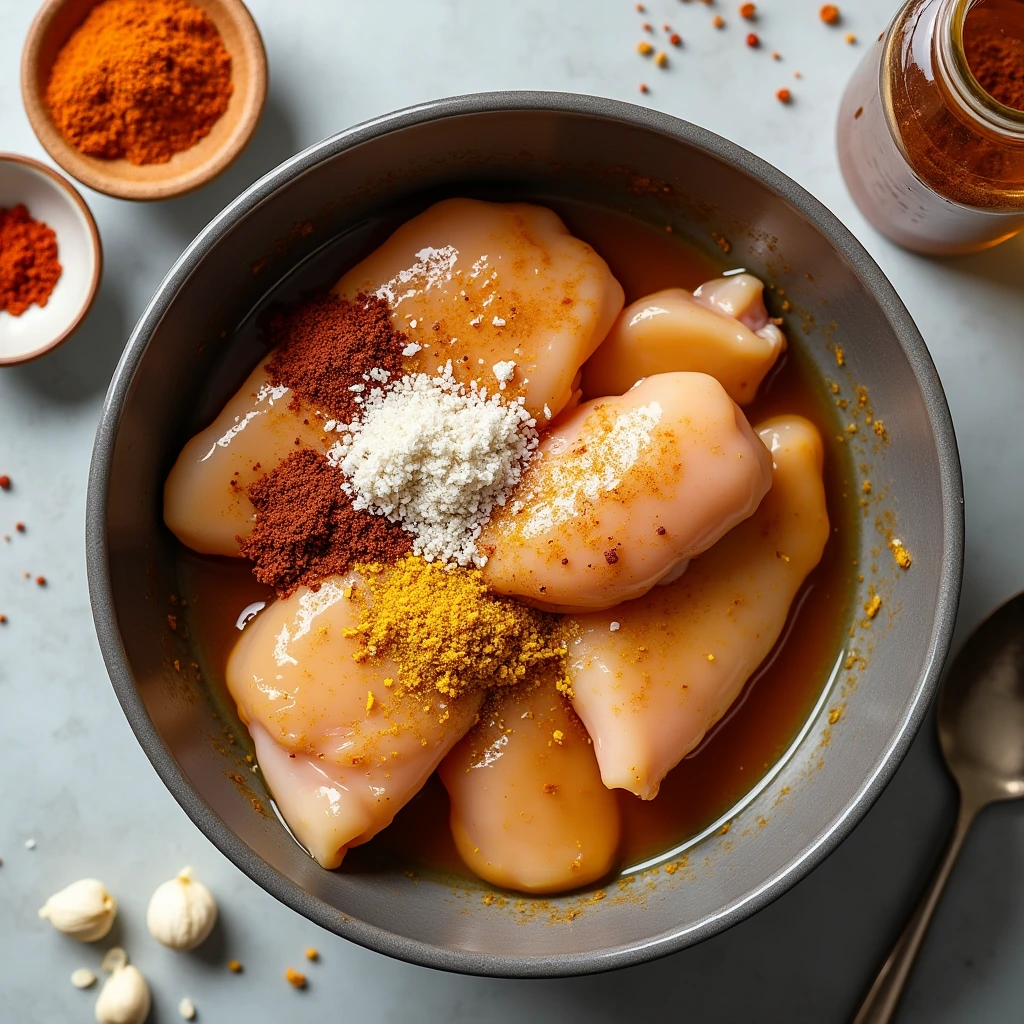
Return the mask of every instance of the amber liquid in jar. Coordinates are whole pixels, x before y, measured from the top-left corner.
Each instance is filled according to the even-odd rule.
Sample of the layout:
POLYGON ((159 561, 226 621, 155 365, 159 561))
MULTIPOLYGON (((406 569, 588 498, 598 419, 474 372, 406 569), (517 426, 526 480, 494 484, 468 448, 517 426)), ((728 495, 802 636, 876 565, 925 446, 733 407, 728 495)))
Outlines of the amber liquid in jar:
MULTIPOLYGON (((799 341, 790 329, 791 345, 745 411, 752 424, 783 413, 804 415, 818 426, 825 443, 825 487, 832 534, 821 559, 794 601, 783 635, 731 708, 697 748, 669 773, 654 801, 643 801, 622 790, 617 791, 624 831, 617 869, 625 871, 678 849, 738 804, 783 756, 808 719, 844 650, 856 586, 855 561, 860 514, 847 447, 833 440, 839 429, 834 406, 820 375, 799 351, 799 341)), ((691 289, 727 269, 708 261, 674 235, 626 215, 582 203, 553 201, 541 197, 532 199, 556 210, 572 232, 600 251, 625 289, 627 303, 659 289, 682 286, 691 289)), ((207 678, 228 721, 234 718, 233 704, 223 681, 224 668, 247 611, 273 599, 273 590, 255 581, 248 561, 200 555, 178 546, 179 593, 187 600, 188 623, 207 678)), ((434 876, 473 879, 450 838, 448 794, 435 774, 388 827, 365 845, 352 849, 345 857, 341 872, 368 872, 411 869, 434 876)))
POLYGON ((932 255, 969 252, 995 245, 1024 229, 1024 0, 910 0, 865 57, 848 86, 840 108, 838 134, 840 164, 849 189, 862 212, 875 227, 899 245, 932 255))

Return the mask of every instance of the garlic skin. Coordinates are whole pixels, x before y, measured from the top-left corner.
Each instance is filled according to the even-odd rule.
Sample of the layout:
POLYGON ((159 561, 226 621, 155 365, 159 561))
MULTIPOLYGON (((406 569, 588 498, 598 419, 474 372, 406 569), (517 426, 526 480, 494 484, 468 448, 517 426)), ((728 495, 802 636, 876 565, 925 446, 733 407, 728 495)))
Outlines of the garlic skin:
POLYGON ((100 880, 89 878, 77 881, 52 895, 38 912, 38 917, 49 921, 57 930, 82 942, 92 942, 102 938, 110 932, 117 912, 117 902, 100 880))
POLYGON ((95 1004, 95 1020, 100 1024, 143 1024, 149 1014, 151 1003, 150 991, 147 982, 139 970, 132 965, 122 965, 116 967, 104 984, 95 1004))
POLYGON ((191 868, 185 867, 177 877, 160 885, 152 895, 147 911, 147 927, 155 939, 167 947, 181 951, 193 950, 208 937, 217 920, 217 904, 210 890, 192 877, 191 868))

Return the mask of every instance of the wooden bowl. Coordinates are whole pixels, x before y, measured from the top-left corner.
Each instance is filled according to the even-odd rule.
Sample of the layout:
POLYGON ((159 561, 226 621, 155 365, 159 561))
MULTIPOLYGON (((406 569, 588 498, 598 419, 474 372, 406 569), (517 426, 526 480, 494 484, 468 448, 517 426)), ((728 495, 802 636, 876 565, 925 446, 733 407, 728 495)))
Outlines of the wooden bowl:
POLYGON ((73 185, 54 170, 31 158, 9 153, 0 153, 0 209, 24 204, 33 218, 45 223, 55 231, 62 272, 45 306, 32 305, 18 317, 0 310, 0 367, 29 361, 48 353, 69 338, 83 321, 94 301, 102 273, 102 250, 99 234, 88 206, 73 185))
POLYGON ((233 90, 227 109, 208 135, 191 148, 177 153, 166 163, 134 165, 123 159, 107 159, 85 155, 63 138, 52 118, 44 97, 52 68, 62 46, 100 0, 45 0, 29 29, 22 54, 21 81, 24 106, 35 133, 50 156, 74 178, 93 189, 118 198, 147 201, 170 198, 198 189, 219 175, 242 153, 255 131, 266 98, 267 78, 266 53, 255 21, 241 0, 190 0, 213 20, 231 57, 233 90))

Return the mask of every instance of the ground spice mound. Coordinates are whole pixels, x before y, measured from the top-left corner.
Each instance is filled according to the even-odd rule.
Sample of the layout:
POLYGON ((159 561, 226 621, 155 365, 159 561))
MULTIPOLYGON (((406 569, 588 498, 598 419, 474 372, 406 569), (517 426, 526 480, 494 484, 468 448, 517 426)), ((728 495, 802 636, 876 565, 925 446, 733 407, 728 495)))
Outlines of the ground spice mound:
POLYGON ((410 550, 413 539, 398 526, 382 518, 354 510, 350 498, 341 490, 342 476, 326 459, 309 448, 294 453, 248 488, 248 494, 257 512, 251 537, 241 540, 240 554, 254 562, 253 573, 260 582, 274 586, 283 597, 300 585, 314 586, 325 577, 346 572, 355 561, 392 562, 410 550))
POLYGON ((8 209, 0 209, 0 309, 18 317, 33 304, 45 306, 54 287, 62 273, 55 232, 46 224, 32 219, 25 205, 19 204, 8 209))
POLYGON ((996 12, 979 7, 969 15, 964 27, 964 50, 970 70, 983 88, 1000 103, 1024 112, 1024 40, 1004 31, 996 12))
POLYGON ((106 0, 93 8, 56 57, 45 97, 56 125, 67 140, 84 154, 107 158, 125 158, 133 164, 165 163, 177 152, 188 149, 205 137, 227 108, 232 91, 231 58, 214 23, 203 11, 185 0, 106 0))
POLYGON ((359 412, 367 381, 388 378, 379 373, 371 377, 370 370, 384 371, 390 375, 401 374, 404 336, 394 330, 387 302, 376 297, 358 296, 353 302, 327 293, 295 306, 274 311, 264 325, 264 339, 277 350, 266 367, 272 383, 286 386, 330 417, 343 422, 351 421, 359 412))
POLYGON ((511 599, 489 595, 479 570, 443 565, 410 555, 391 566, 356 565, 367 585, 352 596, 363 603, 361 622, 352 633, 361 637, 357 661, 377 656, 393 660, 400 667, 395 692, 453 699, 477 687, 541 681, 552 676, 561 692, 572 693, 564 664, 567 651, 563 617, 531 608, 511 599))

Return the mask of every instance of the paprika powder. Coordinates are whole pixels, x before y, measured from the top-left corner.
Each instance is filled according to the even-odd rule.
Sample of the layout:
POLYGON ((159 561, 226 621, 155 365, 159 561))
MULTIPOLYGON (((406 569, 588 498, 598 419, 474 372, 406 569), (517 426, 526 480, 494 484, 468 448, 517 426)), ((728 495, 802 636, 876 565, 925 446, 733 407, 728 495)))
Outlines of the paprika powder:
POLYGON ((19 204, 9 209, 0 208, 0 311, 5 311, 14 316, 20 316, 33 304, 45 306, 62 272, 55 232, 46 224, 32 219, 25 205, 19 204))
POLYGON ((216 25, 202 10, 185 0, 105 0, 94 7, 61 49, 52 68, 45 98, 56 126, 68 142, 87 155, 111 159, 124 158, 136 165, 167 162, 178 152, 191 148, 208 133, 226 110, 232 93, 231 60, 216 25))

